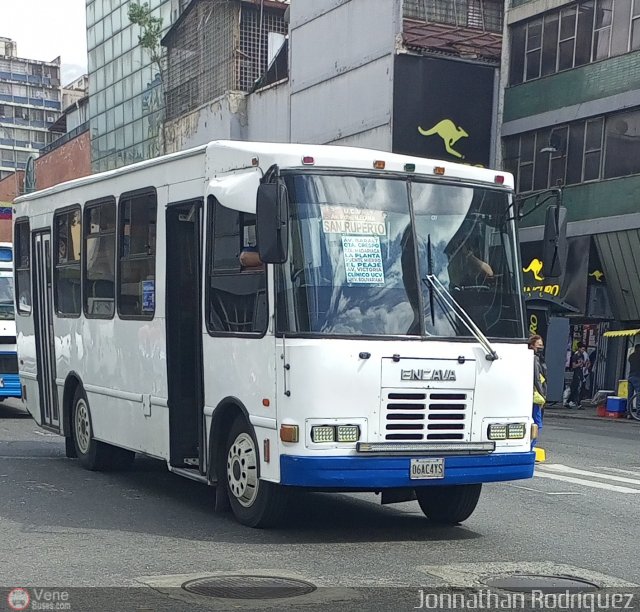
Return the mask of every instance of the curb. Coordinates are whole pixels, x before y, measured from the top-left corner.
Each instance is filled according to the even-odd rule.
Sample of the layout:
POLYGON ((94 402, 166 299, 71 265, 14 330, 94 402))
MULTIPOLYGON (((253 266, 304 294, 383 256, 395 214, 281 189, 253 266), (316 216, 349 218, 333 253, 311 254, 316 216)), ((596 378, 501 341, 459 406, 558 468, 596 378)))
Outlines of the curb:
POLYGON ((623 418, 618 418, 614 419, 592 415, 576 414, 575 409, 564 412, 557 412, 553 410, 546 409, 544 413, 544 419, 551 418, 578 420, 583 420, 603 422, 609 422, 628 423, 633 424, 634 422, 639 423, 631 419, 623 418))

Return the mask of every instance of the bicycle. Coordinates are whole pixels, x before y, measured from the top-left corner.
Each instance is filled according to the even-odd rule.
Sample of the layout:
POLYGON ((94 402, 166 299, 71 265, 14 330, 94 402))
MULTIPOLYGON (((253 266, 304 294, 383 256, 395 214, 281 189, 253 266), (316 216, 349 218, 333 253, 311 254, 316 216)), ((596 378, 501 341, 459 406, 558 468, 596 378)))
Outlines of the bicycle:
POLYGON ((627 399, 627 407, 626 414, 627 418, 631 418, 635 420, 640 421, 640 393, 634 391, 627 399))

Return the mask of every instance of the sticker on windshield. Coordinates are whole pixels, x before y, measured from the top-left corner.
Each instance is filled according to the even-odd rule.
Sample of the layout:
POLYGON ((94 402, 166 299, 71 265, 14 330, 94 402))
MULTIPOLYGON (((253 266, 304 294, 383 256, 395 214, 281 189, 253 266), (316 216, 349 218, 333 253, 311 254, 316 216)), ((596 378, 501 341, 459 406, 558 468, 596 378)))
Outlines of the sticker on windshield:
POLYGON ((321 205, 322 225, 324 233, 375 235, 379 236, 386 235, 386 230, 385 215, 384 211, 327 205, 321 205))
POLYGON ((364 236, 352 235, 348 236, 342 235, 343 251, 347 284, 384 284, 384 274, 380 242, 379 236, 364 236))

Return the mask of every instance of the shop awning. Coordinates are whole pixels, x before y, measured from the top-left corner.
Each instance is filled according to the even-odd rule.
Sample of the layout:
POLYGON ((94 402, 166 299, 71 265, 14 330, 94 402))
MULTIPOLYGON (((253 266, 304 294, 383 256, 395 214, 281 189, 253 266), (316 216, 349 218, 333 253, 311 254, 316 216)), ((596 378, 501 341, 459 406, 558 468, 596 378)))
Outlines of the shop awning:
POLYGON ((619 337, 634 336, 640 334, 640 329, 630 329, 626 330, 609 331, 602 334, 606 337, 619 337))

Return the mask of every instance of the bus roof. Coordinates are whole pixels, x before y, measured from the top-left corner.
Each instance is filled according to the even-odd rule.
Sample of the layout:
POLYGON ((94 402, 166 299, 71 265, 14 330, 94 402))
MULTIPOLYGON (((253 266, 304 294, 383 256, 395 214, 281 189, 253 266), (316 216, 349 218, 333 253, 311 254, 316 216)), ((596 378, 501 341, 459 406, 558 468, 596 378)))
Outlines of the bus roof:
POLYGON ((223 153, 232 159, 249 159, 256 156, 263 171, 276 163, 282 168, 311 167, 330 167, 375 170, 373 162, 384 161, 386 171, 407 172, 407 164, 415 166, 414 173, 422 175, 445 175, 451 178, 496 184, 513 189, 513 176, 508 173, 460 163, 425 158, 351 146, 218 140, 190 149, 139 162, 116 169, 72 180, 16 198, 15 203, 19 204, 86 185, 90 185, 155 166, 169 163, 175 160, 201 155, 208 156, 207 167, 215 174, 243 168, 247 165, 230 166, 221 162, 223 153))

